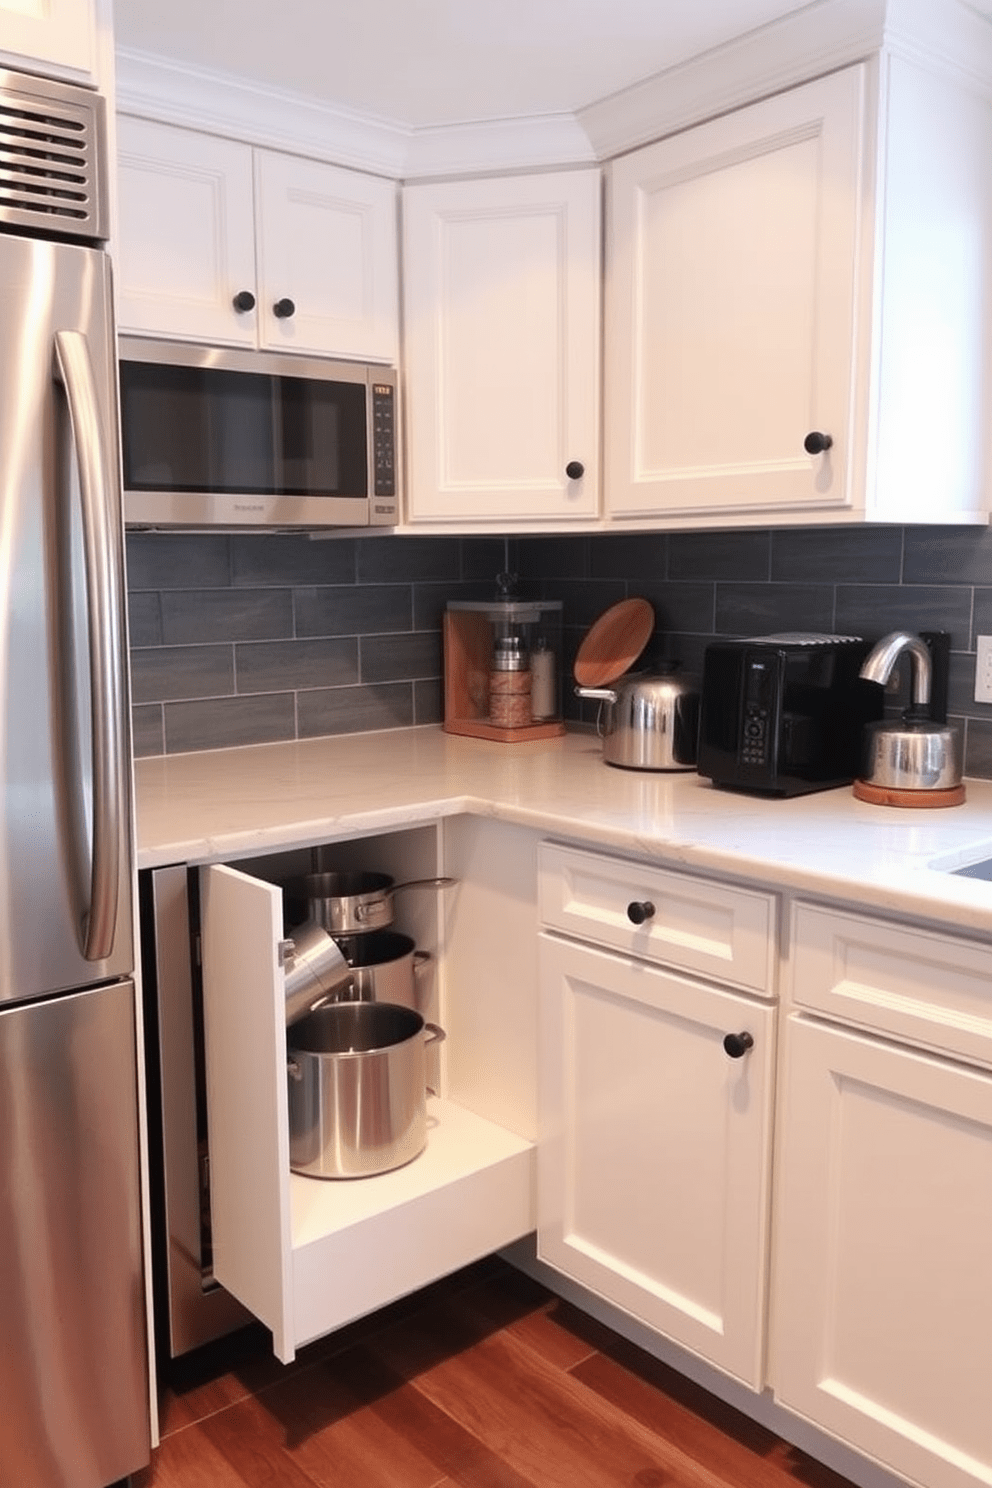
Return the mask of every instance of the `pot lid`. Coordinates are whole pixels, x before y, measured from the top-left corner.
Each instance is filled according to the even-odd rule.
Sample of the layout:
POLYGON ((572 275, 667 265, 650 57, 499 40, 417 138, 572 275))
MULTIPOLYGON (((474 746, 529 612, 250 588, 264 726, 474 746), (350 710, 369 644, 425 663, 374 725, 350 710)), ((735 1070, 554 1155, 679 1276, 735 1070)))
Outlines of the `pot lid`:
POLYGON ((644 598, 631 598, 613 605, 596 620, 581 642, 575 660, 573 672, 576 682, 582 687, 600 687, 608 685, 629 669, 641 654, 654 629, 655 617, 652 605, 644 598))

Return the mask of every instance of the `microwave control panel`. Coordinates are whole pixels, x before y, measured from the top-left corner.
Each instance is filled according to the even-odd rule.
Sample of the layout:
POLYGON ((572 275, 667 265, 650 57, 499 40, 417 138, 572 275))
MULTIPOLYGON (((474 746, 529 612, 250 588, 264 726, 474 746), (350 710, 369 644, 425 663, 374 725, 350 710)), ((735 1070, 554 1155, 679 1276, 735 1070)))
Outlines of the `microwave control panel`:
POLYGON ((389 383, 372 382, 372 461, 373 477, 372 494, 373 502, 372 519, 374 524, 391 524, 396 522, 396 447, 395 424, 395 388, 389 383))

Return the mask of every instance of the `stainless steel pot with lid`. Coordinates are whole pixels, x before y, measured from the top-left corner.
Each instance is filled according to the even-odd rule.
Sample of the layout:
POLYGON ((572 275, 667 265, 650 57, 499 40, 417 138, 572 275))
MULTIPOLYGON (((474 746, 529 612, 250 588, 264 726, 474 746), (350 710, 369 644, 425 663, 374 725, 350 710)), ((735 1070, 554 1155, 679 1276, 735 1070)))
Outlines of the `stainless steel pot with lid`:
POLYGON ((601 701, 598 729, 603 742, 603 758, 606 763, 625 768, 662 771, 689 771, 695 768, 697 755, 700 691, 698 681, 672 668, 654 673, 630 673, 616 680, 610 688, 575 687, 576 696, 601 701))

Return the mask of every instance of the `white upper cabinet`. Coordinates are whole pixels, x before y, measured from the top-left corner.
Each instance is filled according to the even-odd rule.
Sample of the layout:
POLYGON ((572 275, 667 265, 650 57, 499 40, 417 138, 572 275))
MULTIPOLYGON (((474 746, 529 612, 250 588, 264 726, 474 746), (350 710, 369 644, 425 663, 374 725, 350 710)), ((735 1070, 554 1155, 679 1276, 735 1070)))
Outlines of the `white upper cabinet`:
POLYGON ((706 123, 614 161, 609 172, 606 310, 606 485, 609 515, 618 518, 667 517, 696 524, 791 514, 791 519, 983 520, 986 443, 988 249, 992 236, 987 187, 992 117, 984 101, 911 62, 882 53, 878 65, 860 64, 706 123))
POLYGON ((96 20, 93 0, 0 0, 0 66, 76 79, 92 79, 96 69, 96 20))
POLYGON ((398 352, 396 185, 380 178, 191 131, 125 116, 118 120, 119 189, 118 316, 121 331, 276 350, 394 362, 398 352))
POLYGON ((404 289, 409 467, 407 519, 413 522, 503 523, 596 517, 599 506, 600 171, 579 171, 408 186, 404 192, 404 289))
POLYGON ((256 282, 251 149, 237 143, 124 116, 118 118, 118 211, 117 264, 119 329, 126 332, 218 341, 227 344, 255 346, 257 314, 237 311, 233 302, 240 291, 255 296, 256 282))

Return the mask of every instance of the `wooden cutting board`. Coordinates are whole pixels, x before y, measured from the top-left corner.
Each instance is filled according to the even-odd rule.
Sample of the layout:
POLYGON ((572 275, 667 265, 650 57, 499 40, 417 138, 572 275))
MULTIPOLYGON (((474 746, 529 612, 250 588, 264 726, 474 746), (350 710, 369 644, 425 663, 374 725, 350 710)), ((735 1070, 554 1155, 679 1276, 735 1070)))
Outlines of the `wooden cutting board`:
POLYGON ((573 669, 576 682, 583 687, 606 687, 625 673, 641 654, 654 629, 655 617, 652 605, 642 598, 632 598, 620 602, 606 610, 593 624, 579 646, 573 669))

